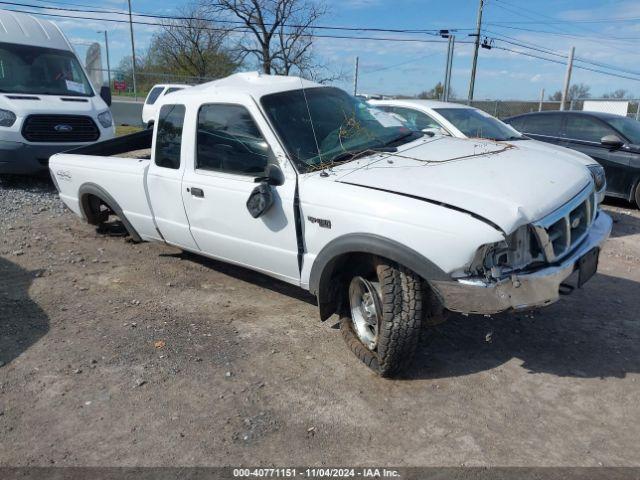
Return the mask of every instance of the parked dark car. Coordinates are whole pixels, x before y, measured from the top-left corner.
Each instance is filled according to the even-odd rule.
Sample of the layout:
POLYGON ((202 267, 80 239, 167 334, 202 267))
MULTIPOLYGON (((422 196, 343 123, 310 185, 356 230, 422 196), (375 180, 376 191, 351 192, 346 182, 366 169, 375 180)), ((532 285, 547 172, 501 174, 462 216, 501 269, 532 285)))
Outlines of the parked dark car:
POLYGON ((622 198, 635 203, 640 209, 640 122, 623 116, 597 112, 553 111, 532 113, 511 117, 504 120, 517 130, 532 138, 576 150, 588 155, 597 161, 604 167, 607 180, 607 195, 622 198))

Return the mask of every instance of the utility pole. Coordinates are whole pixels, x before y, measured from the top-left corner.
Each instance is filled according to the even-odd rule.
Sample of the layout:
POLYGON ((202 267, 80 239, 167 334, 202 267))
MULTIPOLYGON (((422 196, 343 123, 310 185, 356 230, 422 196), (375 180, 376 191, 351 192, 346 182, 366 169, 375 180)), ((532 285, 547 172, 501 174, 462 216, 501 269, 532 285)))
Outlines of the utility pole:
POLYGON ((445 80, 443 92, 443 101, 447 102, 449 99, 451 89, 450 89, 452 69, 453 58, 454 54, 455 40, 455 36, 450 34, 449 38, 447 56, 447 61, 445 75, 445 80))
POLYGON ((477 18, 477 24, 475 36, 474 51, 470 83, 469 87, 468 102, 469 104, 473 99, 476 73, 478 56, 480 41, 484 0, 479 0, 479 4, 477 18))
POLYGON ((445 75, 443 85, 443 89, 442 94, 440 100, 445 101, 446 97, 446 92, 448 83, 449 69, 449 61, 451 53, 451 37, 449 34, 448 38, 447 53, 445 65, 445 75))
POLYGON ((356 56, 355 61, 355 67, 354 82, 354 86, 353 95, 356 96, 358 92, 358 83, 359 63, 359 58, 360 57, 356 56))
MULTIPOLYGON (((105 45, 106 55, 107 68, 108 78, 108 83, 110 89, 111 87, 111 79, 110 62, 109 51, 108 38, 108 34, 107 30, 104 30, 105 45)), ((97 32, 100 33, 102 32, 97 32)))
POLYGON ((560 110, 565 110, 565 103, 567 99, 570 85, 572 70, 575 48, 576 47, 571 47, 568 59, 564 85, 561 98, 560 110))
POLYGON ((546 89, 542 88, 540 97, 539 106, 539 112, 542 111, 544 99, 545 94, 545 90, 546 89))
POLYGON ((136 74, 136 60, 135 49, 134 36, 132 16, 131 4, 131 0, 128 0, 129 16, 130 30, 132 53, 132 76, 134 95, 134 99, 137 100, 137 95, 136 74))

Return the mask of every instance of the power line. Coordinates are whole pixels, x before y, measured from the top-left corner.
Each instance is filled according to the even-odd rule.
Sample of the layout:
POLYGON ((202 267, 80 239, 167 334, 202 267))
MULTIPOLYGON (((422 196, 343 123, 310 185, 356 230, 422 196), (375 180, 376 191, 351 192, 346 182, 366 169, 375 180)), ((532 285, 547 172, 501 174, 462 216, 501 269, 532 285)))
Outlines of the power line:
MULTIPOLYGON (((395 42, 420 43, 434 43, 445 44, 449 42, 443 40, 431 39, 409 38, 378 37, 362 36, 349 36, 339 35, 319 34, 313 33, 307 36, 317 38, 342 39, 355 40, 380 41, 395 42)), ((51 17, 85 20, 101 21, 124 24, 129 24, 129 20, 79 16, 30 11, 13 8, 9 10, 21 13, 32 14, 51 17)), ((162 23, 147 22, 133 19, 132 23, 134 24, 163 27, 162 23)), ((209 31, 221 31, 228 32, 228 29, 211 27, 202 27, 202 30, 209 31)), ((460 43, 473 43, 469 41, 457 42, 460 43)), ((10 3, 0 1, 0 5, 10 3)), ((250 31, 246 29, 241 30, 246 33, 250 31)), ((176 28, 183 28, 179 25, 175 25, 176 28)), ((284 35, 291 35, 285 32, 284 35)))
POLYGON ((361 75, 366 75, 376 73, 394 68, 401 66, 421 60, 432 57, 437 53, 433 53, 431 54, 425 55, 418 57, 402 62, 391 65, 385 67, 368 70, 361 72, 361 75))
MULTIPOLYGON (((491 48, 493 48, 510 52, 512 53, 530 57, 539 59, 558 64, 565 65, 566 63, 561 61, 521 51, 512 49, 505 47, 495 46, 491 48)), ((610 72, 608 72, 580 65, 574 65, 574 68, 578 68, 584 70, 590 71, 607 75, 630 80, 640 81, 640 78, 636 78, 610 72)))
MULTIPOLYGON (((49 6, 47 5, 43 8, 58 9, 57 5, 68 6, 73 6, 90 8, 99 9, 105 13, 110 13, 113 11, 108 9, 100 7, 97 7, 93 5, 79 4, 77 3, 65 2, 57 0, 32 0, 41 3, 53 4, 55 6, 49 6)), ((121 13, 125 13, 123 10, 121 13)))
MULTIPOLYGON (((511 4, 508 4, 503 0, 494 0, 494 5, 524 18, 533 19, 537 22, 539 21, 532 16, 522 12, 521 10, 528 12, 540 18, 544 19, 544 24, 548 25, 561 33, 565 33, 565 30, 551 24, 558 20, 554 17, 520 6, 517 6, 519 10, 515 10, 506 6, 511 4)), ((591 34, 602 35, 602 33, 590 28, 580 25, 573 25, 573 26, 591 34)), ((635 39, 629 38, 617 37, 609 35, 609 39, 613 40, 626 41, 635 39)), ((511 23, 519 23, 517 22, 508 22, 511 23)))
MULTIPOLYGON (((100 14, 108 13, 116 15, 129 15, 128 11, 110 10, 103 9, 97 10, 93 6, 78 4, 68 4, 72 5, 86 7, 86 9, 82 9, 63 7, 57 7, 53 8, 45 5, 37 5, 15 2, 0 1, 0 4, 29 8, 50 10, 53 9, 67 12, 71 12, 87 14, 93 13, 100 14)), ((434 36, 439 36, 439 30, 411 29, 387 29, 371 27, 355 27, 333 26, 320 25, 311 27, 312 29, 329 30, 354 31, 363 31, 385 33, 397 33, 426 34, 434 36)), ((165 20, 206 20, 200 17, 165 15, 137 12, 132 12, 132 15, 136 17, 160 19, 165 20)), ((246 25, 245 21, 241 21, 220 19, 214 22, 240 25, 246 25)), ((283 27, 295 28, 306 27, 306 25, 290 24, 282 24, 283 27)), ((257 26, 260 24, 251 22, 251 25, 257 26)), ((265 23, 265 26, 270 26, 270 23, 265 23)))
MULTIPOLYGON (((548 49, 545 47, 511 37, 498 33, 487 30, 483 30, 487 33, 490 33, 492 37, 496 40, 516 46, 533 50, 550 55, 566 59, 568 57, 561 53, 548 49), (508 38, 515 41, 506 40, 505 38, 508 38)), ((610 69, 629 74, 640 76, 640 71, 629 70, 615 65, 589 60, 582 57, 575 57, 575 61, 587 64, 610 69)))
POLYGON ((561 36, 569 38, 579 39, 593 43, 596 43, 601 46, 620 52, 629 53, 635 55, 639 54, 637 50, 628 50, 618 46, 606 45, 608 43, 629 43, 621 40, 615 40, 607 37, 595 38, 593 36, 589 36, 558 32, 553 32, 545 30, 532 29, 505 25, 496 24, 492 22, 488 22, 485 24, 493 27, 537 33, 542 33, 552 35, 561 36))
MULTIPOLYGON (((519 10, 516 11, 505 6, 508 5, 504 0, 493 0, 495 5, 519 16, 530 19, 535 18, 530 15, 522 13, 522 10, 529 12, 539 18, 543 18, 550 27, 554 29, 554 32, 539 30, 538 33, 544 33, 552 35, 563 36, 580 39, 593 43, 621 52, 637 54, 637 50, 631 51, 618 46, 606 45, 612 43, 629 44, 629 37, 614 37, 610 35, 603 37, 603 34, 593 29, 578 25, 576 27, 590 34, 587 36, 567 33, 566 31, 552 24, 555 18, 536 11, 519 6, 519 10), (596 34, 599 38, 595 39, 593 34, 596 34)), ((493 25, 497 27, 503 28, 518 29, 516 27, 498 24, 493 25)), ((527 31, 536 31, 532 29, 521 29, 527 31)), ((634 42, 633 46, 636 46, 634 42)))

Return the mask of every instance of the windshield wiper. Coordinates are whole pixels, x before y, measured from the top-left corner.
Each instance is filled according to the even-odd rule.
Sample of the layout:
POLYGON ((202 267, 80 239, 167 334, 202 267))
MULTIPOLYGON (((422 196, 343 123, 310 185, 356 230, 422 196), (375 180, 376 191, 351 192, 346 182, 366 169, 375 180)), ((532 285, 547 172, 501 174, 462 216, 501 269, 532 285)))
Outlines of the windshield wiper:
POLYGON ((359 158, 365 154, 371 153, 388 152, 393 153, 397 151, 397 148, 393 147, 383 146, 381 147, 377 147, 344 152, 338 155, 332 159, 329 163, 333 163, 349 161, 355 160, 359 158))
POLYGON ((423 134, 423 132, 415 131, 411 131, 407 133, 393 139, 384 143, 383 146, 388 146, 406 138, 412 136, 416 135, 416 139, 421 137, 423 134))

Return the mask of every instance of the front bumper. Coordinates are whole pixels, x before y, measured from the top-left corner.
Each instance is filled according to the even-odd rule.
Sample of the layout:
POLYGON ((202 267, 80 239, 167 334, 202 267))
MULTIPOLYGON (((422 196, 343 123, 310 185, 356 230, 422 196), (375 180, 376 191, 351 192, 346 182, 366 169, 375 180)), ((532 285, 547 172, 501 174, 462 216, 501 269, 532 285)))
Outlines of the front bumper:
POLYGON ((612 219, 601 210, 592 224, 587 236, 571 255, 557 264, 534 271, 518 273, 500 280, 491 281, 478 277, 472 277, 432 282, 432 286, 447 309, 456 312, 474 314, 492 314, 508 310, 523 310, 546 306, 558 300, 560 285, 575 272, 578 260, 592 249, 601 245, 609 236, 612 226, 612 219))

